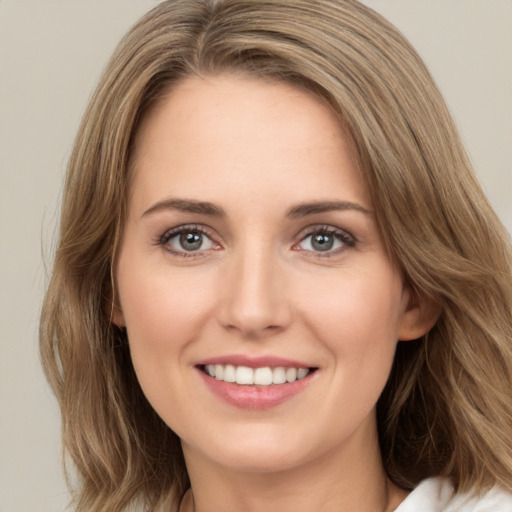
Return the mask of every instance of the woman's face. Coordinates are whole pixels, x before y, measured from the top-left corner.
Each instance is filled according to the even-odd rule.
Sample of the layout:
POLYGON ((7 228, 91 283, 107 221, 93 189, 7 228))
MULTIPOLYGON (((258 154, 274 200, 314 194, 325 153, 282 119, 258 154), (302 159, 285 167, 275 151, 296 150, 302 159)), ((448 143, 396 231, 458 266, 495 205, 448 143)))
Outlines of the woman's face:
POLYGON ((186 458, 231 468, 264 471, 295 467, 323 456, 335 456, 376 446, 375 405, 388 377, 398 339, 419 337, 417 308, 411 302, 398 270, 388 257, 376 226, 369 195, 360 177, 353 148, 334 114, 320 100, 292 86, 227 75, 182 81, 145 121, 137 140, 134 174, 130 192, 127 219, 116 268, 119 305, 114 321, 126 327, 134 366, 145 396, 165 422, 181 437, 186 458))

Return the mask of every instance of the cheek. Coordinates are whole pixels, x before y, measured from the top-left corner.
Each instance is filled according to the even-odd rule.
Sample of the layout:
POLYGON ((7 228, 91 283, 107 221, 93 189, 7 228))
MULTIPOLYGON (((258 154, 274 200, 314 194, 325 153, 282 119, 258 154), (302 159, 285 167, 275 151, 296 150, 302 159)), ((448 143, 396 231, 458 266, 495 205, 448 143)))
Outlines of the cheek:
POLYGON ((328 416, 334 432, 348 432, 355 429, 374 409, 380 395, 388 379, 394 357, 397 340, 397 331, 401 308, 401 281, 385 275, 380 279, 370 280, 355 274, 353 278, 347 275, 340 279, 333 279, 325 283, 323 293, 314 294, 308 302, 306 315, 310 331, 314 332, 315 337, 329 354, 330 362, 327 367, 334 370, 327 375, 329 381, 322 403, 318 405, 318 414, 324 414, 328 416))
POLYGON ((317 281, 314 293, 309 293, 308 299, 303 301, 300 306, 309 328, 315 333, 315 337, 328 349, 335 364, 345 366, 342 375, 360 376, 365 375, 371 377, 379 375, 379 380, 386 379, 392 362, 398 337, 398 328, 403 309, 402 298, 402 285, 400 277, 389 269, 384 268, 382 272, 374 271, 371 276, 361 272, 342 272, 323 281, 322 286, 318 286, 321 282, 317 281))
POLYGON ((170 266, 159 262, 152 265, 146 261, 139 261, 135 258, 120 258, 118 266, 117 277, 119 297, 127 331, 132 362, 140 385, 146 397, 153 407, 170 426, 175 419, 173 410, 180 410, 193 400, 184 384, 191 363, 187 358, 187 347, 198 338, 206 322, 207 313, 211 305, 211 289, 205 276, 173 271, 170 266), (202 282, 202 288, 198 289, 199 282, 202 282))
POLYGON ((173 271, 171 267, 160 262, 152 265, 146 261, 138 263, 136 259, 126 259, 120 258, 117 275, 120 302, 128 334, 133 361, 136 368, 142 369, 142 366, 162 365, 178 356, 186 345, 196 338, 204 325, 206 313, 212 306, 211 293, 208 279, 198 273, 173 271), (174 358, 164 357, 170 355, 174 358))
POLYGON ((322 280, 316 279, 315 286, 309 286, 297 295, 303 298, 300 306, 305 312, 309 311, 310 320, 335 332, 348 336, 367 331, 374 332, 377 338, 379 333, 396 333, 403 308, 402 301, 402 287, 400 277, 389 271, 380 273, 376 272, 372 275, 344 272, 334 273, 322 280))

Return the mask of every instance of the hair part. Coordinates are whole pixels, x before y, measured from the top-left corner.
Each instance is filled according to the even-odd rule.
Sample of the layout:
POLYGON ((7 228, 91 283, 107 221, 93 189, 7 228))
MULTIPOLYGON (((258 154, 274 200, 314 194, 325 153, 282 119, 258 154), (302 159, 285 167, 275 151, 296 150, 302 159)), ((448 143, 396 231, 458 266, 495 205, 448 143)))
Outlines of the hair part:
POLYGON ((349 132, 359 155, 362 172, 371 194, 376 220, 390 255, 399 263, 408 285, 419 301, 439 304, 442 310, 438 323, 423 339, 399 343, 391 376, 378 404, 379 433, 384 465, 393 482, 408 489, 430 475, 450 476, 456 488, 480 490, 497 483, 511 490, 512 456, 512 259, 509 238, 480 189, 445 103, 420 58, 400 33, 377 13, 354 0, 262 0, 178 0, 162 2, 133 27, 117 48, 84 115, 69 163, 62 208, 59 243, 42 313, 40 336, 43 364, 62 411, 63 443, 81 478, 75 493, 76 511, 124 510, 138 499, 147 511, 176 505, 189 484, 178 437, 160 419, 143 396, 132 366, 125 332, 111 323, 114 294, 112 275, 117 246, 124 226, 132 163, 140 124, 177 82, 188 77, 232 73, 295 84, 328 102, 349 132))

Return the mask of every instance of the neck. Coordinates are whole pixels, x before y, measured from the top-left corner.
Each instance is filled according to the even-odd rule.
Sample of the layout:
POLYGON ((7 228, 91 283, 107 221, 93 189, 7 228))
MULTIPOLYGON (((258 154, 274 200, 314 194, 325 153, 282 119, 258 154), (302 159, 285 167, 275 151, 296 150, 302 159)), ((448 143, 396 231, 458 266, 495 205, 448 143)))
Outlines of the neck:
POLYGON ((237 512, 241 510, 249 512, 280 512, 287 509, 296 512, 310 512, 315 509, 324 512, 392 512, 408 494, 394 485, 388 479, 383 467, 377 440, 375 435, 372 443, 360 444, 357 439, 343 446, 337 447, 320 457, 295 467, 278 471, 242 471, 218 465, 204 458, 189 447, 183 446, 192 488, 183 501, 180 512, 237 512))

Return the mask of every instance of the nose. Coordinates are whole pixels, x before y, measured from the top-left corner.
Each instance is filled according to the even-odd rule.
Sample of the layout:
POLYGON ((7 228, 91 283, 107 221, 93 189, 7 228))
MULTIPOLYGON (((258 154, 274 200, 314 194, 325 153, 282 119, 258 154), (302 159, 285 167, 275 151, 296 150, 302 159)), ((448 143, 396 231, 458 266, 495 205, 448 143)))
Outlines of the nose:
POLYGON ((247 339, 261 339, 284 330, 290 324, 292 315, 289 301, 287 300, 282 270, 276 257, 272 255, 272 250, 258 249, 248 250, 232 255, 231 261, 222 279, 222 298, 218 311, 218 318, 221 325, 225 328, 235 332, 247 339))

